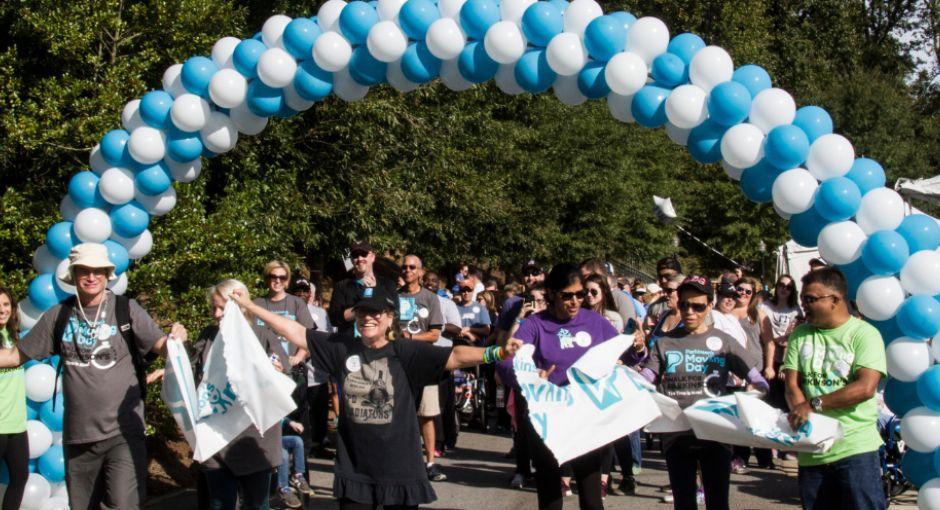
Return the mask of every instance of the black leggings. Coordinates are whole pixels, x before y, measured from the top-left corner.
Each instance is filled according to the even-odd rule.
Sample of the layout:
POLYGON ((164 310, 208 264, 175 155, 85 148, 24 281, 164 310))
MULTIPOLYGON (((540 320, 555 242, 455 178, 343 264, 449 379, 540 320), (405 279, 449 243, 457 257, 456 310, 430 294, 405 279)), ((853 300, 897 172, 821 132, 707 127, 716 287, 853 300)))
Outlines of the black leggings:
POLYGON ((28 465, 29 461, 29 449, 27 431, 15 434, 0 434, 0 458, 6 461, 9 473, 9 484, 3 497, 2 510, 18 510, 20 506, 25 487, 29 473, 28 465))
MULTIPOLYGON (((340 510, 378 510, 378 505, 367 503, 359 503, 346 498, 339 500, 340 510)), ((391 505, 393 506, 386 505, 382 507, 385 510, 417 510, 419 506, 391 505)))

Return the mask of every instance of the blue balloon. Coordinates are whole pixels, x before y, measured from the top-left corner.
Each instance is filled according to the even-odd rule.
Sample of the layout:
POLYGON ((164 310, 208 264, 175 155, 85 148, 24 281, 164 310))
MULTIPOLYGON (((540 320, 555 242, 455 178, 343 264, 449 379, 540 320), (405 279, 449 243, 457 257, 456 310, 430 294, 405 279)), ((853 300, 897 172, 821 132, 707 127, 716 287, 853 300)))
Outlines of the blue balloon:
POLYGON ((110 131, 103 136, 100 142, 100 151, 106 162, 113 166, 120 167, 128 167, 132 165, 134 161, 129 152, 127 145, 130 135, 128 132, 122 129, 117 129, 110 131))
POLYGON ((236 70, 245 77, 250 79, 257 77, 257 66, 261 56, 267 49, 266 45, 258 39, 253 38, 243 40, 236 46, 233 55, 233 63, 236 70))
POLYGON ((918 380, 916 381, 917 395, 920 401, 927 407, 934 411, 940 412, 940 365, 935 364, 919 376, 918 380))
POLYGON ((623 24, 625 30, 629 30, 629 28, 638 20, 633 14, 626 11, 616 11, 609 14, 623 24))
POLYGON ((359 46, 354 49, 349 64, 349 72, 354 81, 361 85, 368 86, 377 85, 384 82, 386 78, 387 68, 387 63, 375 59, 369 52, 366 46, 359 46))
POLYGON ((688 66, 681 58, 674 54, 666 52, 659 55, 653 60, 651 74, 656 83, 669 87, 674 87, 688 82, 688 66))
POLYGON ((68 194, 77 207, 83 209, 93 207, 104 209, 109 208, 110 204, 101 197, 98 188, 99 177, 93 171, 82 171, 73 175, 69 182, 68 190, 68 194))
MULTIPOLYGON (((435 3, 428 0, 408 0, 402 5, 399 15, 399 23, 403 31, 411 39, 424 41, 428 29, 432 23, 440 18, 440 12, 435 3)), ((498 5, 496 11, 498 21, 498 5)))
POLYGON ((909 247, 903 236, 892 230, 880 230, 870 235, 863 246, 861 256, 865 264, 874 275, 892 275, 899 272, 910 255, 909 247))
MULTIPOLYGON (((896 320, 893 317, 884 321, 876 321, 869 319, 867 321, 878 330, 882 337, 883 341, 886 346, 896 339, 904 335, 898 325, 896 320)), ((865 277, 871 276, 871 272, 866 272, 865 277)))
MULTIPOLYGON (((837 266, 846 278, 848 295, 848 300, 855 300, 858 289, 862 282, 872 274, 860 257, 848 264, 837 266)), ((898 337, 903 336, 893 318, 886 321, 868 321, 882 333, 882 338, 886 343, 898 337)))
POLYGON ((139 107, 140 116, 143 121, 150 126, 159 129, 166 129, 172 125, 170 113, 173 102, 173 97, 168 93, 162 90, 155 90, 147 93, 142 97, 139 107))
POLYGON ((903 455, 901 462, 901 469, 905 477, 918 488, 931 479, 938 476, 937 466, 935 466, 935 452, 923 453, 908 448, 903 455))
POLYGON ((185 162, 194 160, 200 156, 204 147, 198 132, 185 132, 173 126, 166 130, 166 155, 171 159, 178 162, 185 162))
POLYGON ((854 216, 860 205, 861 199, 861 193, 856 184, 850 179, 841 176, 828 179, 821 183, 816 193, 814 206, 819 214, 831 222, 844 221, 854 216))
POLYGON ((805 161, 809 151, 809 142, 805 133, 798 127, 786 124, 777 126, 770 130, 765 141, 764 150, 765 160, 771 165, 780 170, 787 170, 797 167, 805 161))
POLYGON ((315 40, 323 33, 315 20, 299 17, 292 20, 285 28, 282 38, 284 48, 295 58, 301 60, 307 60, 312 58, 312 50, 315 40))
POLYGON ((52 431, 62 431, 65 405, 63 395, 59 394, 55 400, 55 408, 53 411, 53 399, 48 400, 42 404, 39 410, 39 416, 41 421, 52 431))
POLYGON ((514 74, 517 83, 525 90, 534 94, 546 91, 557 80, 557 75, 548 64, 546 52, 543 48, 529 49, 515 65, 514 74))
POLYGON ((807 136, 810 144, 822 135, 833 133, 833 123, 829 114, 822 108, 815 106, 805 106, 800 108, 796 111, 796 115, 792 124, 803 130, 807 136))
POLYGON ((43 311, 47 310, 61 301, 69 297, 69 294, 60 289, 55 280, 55 276, 50 273, 45 273, 37 276, 30 282, 28 289, 28 294, 31 301, 37 308, 43 311))
POLYGON ((103 243, 108 253, 108 258, 115 266, 115 272, 118 276, 128 269, 130 262, 129 255, 127 249, 121 244, 109 239, 103 243))
POLYGON ((578 74, 577 81, 578 88, 583 95, 590 99, 598 99, 607 96, 611 91, 606 81, 605 72, 606 63, 599 61, 589 61, 578 74))
MULTIPOLYGON (((467 35, 471 39, 482 40, 490 26, 494 24, 500 20, 500 13, 499 6, 494 0, 467 0, 461 8, 460 13, 460 24, 467 35)), ((409 3, 417 0, 409 0, 409 3)))
POLYGON ((880 188, 885 186, 886 178, 884 170, 881 165, 877 162, 868 158, 857 158, 846 176, 857 184, 863 197, 869 191, 880 188))
POLYGON ((564 14, 569 4, 569 0, 549 0, 549 3, 556 6, 560 11, 564 14))
POLYGON ((898 310, 895 319, 904 335, 912 338, 925 339, 935 336, 940 330, 940 303, 934 297, 925 295, 912 295, 907 298, 898 310))
POLYGON ((50 482, 55 483, 62 482, 65 478, 65 463, 63 445, 52 444, 47 450, 38 460, 38 472, 50 482))
POLYGON ((749 90, 742 84, 733 80, 720 83, 714 87, 709 94, 708 103, 709 118, 715 122, 724 126, 730 127, 742 122, 748 117, 752 100, 749 90))
POLYGON ((38 463, 39 459, 35 459, 31 459, 28 464, 28 469, 30 473, 38 473, 38 463))
POLYGON ((301 62, 299 66, 293 82, 295 89, 299 96, 309 101, 320 101, 326 98, 333 90, 333 74, 324 70, 317 65, 313 59, 309 59, 301 62))
MULTIPOLYGON (((22 367, 24 370, 28 370, 31 367, 40 363, 39 361, 35 360, 29 360, 23 364, 22 367)), ((27 404, 28 404, 33 401, 31 401, 27 399, 27 404)), ((38 405, 36 409, 38 413, 38 405)))
POLYGON ((259 80, 253 80, 249 85, 247 91, 247 105, 249 110, 256 115, 264 117, 269 117, 277 114, 280 110, 284 102, 283 93, 281 89, 276 89, 268 86, 259 80))
MULTIPOLYGON (((210 159, 214 158, 218 156, 218 153, 213 152, 207 148, 205 146, 200 156, 205 158, 210 159)), ((277 112, 278 116, 284 108, 282 104, 282 109, 277 112)))
MULTIPOLYGON (((821 230, 829 223, 813 208, 801 213, 791 216, 789 226, 789 231, 794 241, 805 247, 811 248, 817 246, 817 239, 821 230)), ((772 198, 768 189, 766 202, 770 202, 772 198)))
POLYGON ((217 66, 209 58, 202 56, 195 56, 188 59, 183 65, 181 73, 181 82, 185 89, 191 93, 208 98, 208 88, 212 77, 218 70, 217 66))
POLYGON ((46 361, 47 361, 49 365, 56 369, 58 369, 59 365, 61 361, 61 356, 57 354, 53 354, 55 355, 49 357, 46 361))
MULTIPOLYGON (((464 48, 458 58, 458 69, 460 73, 464 78, 473 83, 482 83, 494 77, 499 70, 499 64, 492 59, 486 52, 482 41, 470 41, 464 48)), ((469 0, 465 5, 469 4, 469 0)))
POLYGON ((442 62, 430 52, 425 41, 419 41, 417 42, 411 42, 401 60, 401 66, 402 72, 407 79, 415 83, 427 83, 438 77, 441 69, 442 62))
POLYGON ((706 47, 705 42, 697 35, 690 33, 683 33, 676 36, 672 39, 667 47, 667 52, 678 56, 686 65, 690 64, 695 54, 700 50, 706 47))
POLYGON ((915 408, 923 405, 918 395, 918 386, 917 382, 905 382, 889 377, 885 386, 884 393, 884 401, 888 408, 899 417, 903 417, 908 412, 915 408))
MULTIPOLYGON (((27 398, 26 404, 27 420, 38 420, 40 411, 42 404, 31 400, 27 398)), ((29 360, 28 362, 23 364, 23 369, 26 370, 30 367, 34 365, 40 363, 35 360, 29 360)), ((0 462, 0 466, 5 466, 5 462, 0 462)))
POLYGON ((352 45, 360 45, 365 44, 369 31, 379 20, 378 15, 375 9, 367 3, 360 0, 355 0, 347 4, 341 12, 339 19, 339 27, 342 33, 349 41, 352 45))
POLYGON ((912 253, 923 250, 935 250, 940 244, 940 227, 935 219, 924 214, 914 214, 904 218, 901 225, 895 230, 906 239, 912 253))
POLYGON ((146 210, 137 201, 133 200, 125 204, 114 207, 111 211, 110 215, 113 231, 122 237, 128 238, 137 236, 146 230, 149 223, 150 217, 146 210))
POLYGON ((535 46, 542 47, 546 47, 552 38, 563 31, 563 18, 562 11, 555 5, 546 1, 538 1, 529 6, 524 13, 521 24, 523 33, 529 43, 535 46))
POLYGON ((169 189, 172 184, 172 177, 169 170, 164 162, 161 161, 157 163, 143 168, 137 171, 135 177, 135 185, 143 194, 152 196, 161 194, 169 189))
POLYGON ((606 15, 595 18, 587 25, 584 35, 584 43, 589 55, 598 61, 606 62, 615 55, 625 49, 627 37, 627 31, 624 27, 622 22, 612 16, 606 15))
POLYGON ((66 259, 74 246, 80 242, 73 232, 73 222, 62 221, 52 225, 48 230, 46 236, 46 242, 47 248, 52 255, 59 259, 66 259))
POLYGON ((687 143, 688 150, 693 159, 700 163, 705 164, 715 163, 721 160, 720 142, 727 128, 709 120, 706 121, 692 129, 689 135, 687 143))
POLYGON ((749 65, 742 66, 735 70, 733 74, 732 80, 742 84, 747 88, 753 98, 760 92, 772 86, 770 75, 761 66, 749 65))
POLYGON ((262 42, 263 42, 263 34, 259 31, 260 32, 256 32, 250 39, 262 42))
POLYGON ((635 94, 631 104, 631 113, 638 124, 647 128, 655 128, 663 126, 667 121, 665 110, 665 102, 671 91, 671 89, 654 84, 647 85, 642 88, 635 94))

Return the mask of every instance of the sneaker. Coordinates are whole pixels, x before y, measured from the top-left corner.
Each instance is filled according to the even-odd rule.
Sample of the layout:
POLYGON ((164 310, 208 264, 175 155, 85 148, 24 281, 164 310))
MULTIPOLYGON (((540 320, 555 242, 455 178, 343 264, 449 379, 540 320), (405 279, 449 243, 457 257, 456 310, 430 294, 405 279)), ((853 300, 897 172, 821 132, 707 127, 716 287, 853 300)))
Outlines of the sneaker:
POLYGON ((284 487, 279 489, 279 494, 282 504, 288 508, 302 508, 303 504, 296 494, 288 487, 284 487))
POLYGON ((696 503, 700 505, 704 504, 705 502, 705 494, 703 488, 698 488, 696 491, 696 503))
POLYGON ((521 489, 525 486, 524 478, 520 473, 514 474, 510 483, 510 487, 514 489, 521 489))
POLYGON ((563 481, 561 481, 561 487, 562 493, 564 497, 569 497, 573 495, 573 493, 570 484, 563 481))
POLYGON ((642 467, 638 465, 633 465, 631 469, 633 475, 636 476, 642 473, 642 467))
POLYGON ((739 475, 747 474, 747 467, 745 463, 742 459, 736 457, 736 458, 732 459, 731 464, 731 473, 739 475))
POLYGON ((674 497, 671 491, 670 491, 666 493, 661 497, 661 501, 664 503, 673 503, 674 501, 674 497))
POLYGON ((315 495, 315 491, 310 487, 308 482, 303 474, 297 472, 290 480, 290 486, 294 488, 298 493, 313 496, 315 495))
POLYGON ((630 478, 624 478, 620 483, 618 488, 620 492, 626 495, 636 495, 636 483, 634 479, 630 478))
POLYGON ((601 483, 601 494, 602 500, 606 499, 608 486, 608 482, 602 480, 601 483))
POLYGON ((437 464, 431 464, 426 467, 427 474, 430 481, 444 481, 448 479, 445 474, 441 472, 437 464))

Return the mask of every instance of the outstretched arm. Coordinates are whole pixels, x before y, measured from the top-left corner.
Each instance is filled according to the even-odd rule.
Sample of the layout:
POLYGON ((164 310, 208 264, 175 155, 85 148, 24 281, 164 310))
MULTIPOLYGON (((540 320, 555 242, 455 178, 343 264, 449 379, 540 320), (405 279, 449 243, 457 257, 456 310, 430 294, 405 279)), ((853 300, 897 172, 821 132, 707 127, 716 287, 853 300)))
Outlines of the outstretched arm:
POLYGON ((516 339, 510 339, 505 347, 493 346, 484 348, 465 346, 455 346, 452 350, 446 365, 446 370, 451 371, 455 369, 471 367, 484 363, 490 363, 510 358, 522 347, 522 342, 516 339), (501 350, 499 355, 490 360, 490 354, 495 353, 497 349, 501 350), (491 352, 485 354, 488 349, 491 352))
POLYGON ((239 289, 235 289, 230 297, 243 308, 250 313, 263 321, 276 333, 289 341, 300 349, 307 350, 306 336, 307 332, 307 328, 297 322, 280 315, 271 312, 252 302, 247 294, 239 289))

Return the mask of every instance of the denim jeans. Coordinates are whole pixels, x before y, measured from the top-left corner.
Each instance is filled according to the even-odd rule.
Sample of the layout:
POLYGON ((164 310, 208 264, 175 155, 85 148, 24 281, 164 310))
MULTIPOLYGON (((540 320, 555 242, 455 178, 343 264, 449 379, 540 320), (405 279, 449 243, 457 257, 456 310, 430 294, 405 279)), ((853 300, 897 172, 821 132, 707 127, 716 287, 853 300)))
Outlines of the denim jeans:
POLYGON ((291 472, 296 473, 305 473, 304 443, 301 437, 293 435, 284 435, 282 438, 282 463, 277 467, 278 483, 278 488, 284 488, 289 486, 289 476, 291 472), (293 470, 289 469, 290 456, 293 455, 293 470))
POLYGON ((204 470, 209 491, 210 510, 236 510, 236 501, 241 504, 237 507, 243 510, 269 510, 269 492, 271 476, 271 471, 267 469, 243 476, 237 476, 223 465, 221 468, 204 470))
POLYGON ((696 478, 697 468, 701 466, 702 478, 705 495, 705 505, 707 510, 729 510, 729 491, 731 452, 728 446, 716 442, 701 440, 689 434, 675 439, 665 452, 665 456, 670 484, 673 491, 675 510, 693 510, 697 509, 696 496, 697 485, 696 478))
POLYGON ((880 461, 877 450, 847 457, 825 465, 799 467, 799 482, 802 505, 805 510, 828 509, 861 510, 884 510, 887 505, 882 486, 880 461))

